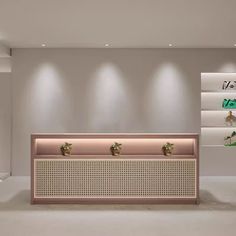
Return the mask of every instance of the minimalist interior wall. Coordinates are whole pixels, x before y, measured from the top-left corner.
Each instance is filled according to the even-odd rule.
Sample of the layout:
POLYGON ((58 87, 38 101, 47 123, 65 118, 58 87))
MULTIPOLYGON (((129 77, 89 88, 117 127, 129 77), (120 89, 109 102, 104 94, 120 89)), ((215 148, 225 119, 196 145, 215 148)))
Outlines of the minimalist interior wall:
POLYGON ((1 57, 1 53, 0 55, 0 73, 10 73, 11 71, 11 58, 9 57, 1 57))
POLYGON ((9 73, 4 72, 0 72, 0 125, 0 172, 6 173, 10 173, 11 151, 11 78, 9 73))
MULTIPOLYGON (((41 132, 156 132, 193 132, 200 133, 200 90, 201 72, 236 72, 236 54, 234 50, 226 49, 13 49, 13 58, 12 90, 13 100, 12 153, 13 175, 30 175, 30 134, 41 132)), ((224 163, 224 158, 218 159, 217 166, 212 163, 212 158, 205 153, 201 157, 201 174, 228 175, 227 169, 232 163, 224 163), (223 162, 223 169, 220 168, 223 162)))

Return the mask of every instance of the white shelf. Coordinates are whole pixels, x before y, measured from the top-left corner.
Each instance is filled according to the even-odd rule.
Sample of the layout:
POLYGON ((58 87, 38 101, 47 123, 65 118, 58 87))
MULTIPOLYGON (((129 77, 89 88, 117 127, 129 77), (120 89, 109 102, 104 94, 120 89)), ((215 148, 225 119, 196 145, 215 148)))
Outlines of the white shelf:
POLYGON ((236 126, 223 126, 225 127, 221 126, 202 126, 201 129, 232 129, 236 130, 236 126))
POLYGON ((215 110, 211 109, 213 110, 209 109, 201 109, 201 112, 209 112, 207 111, 212 112, 226 112, 231 111, 236 113, 236 109, 227 109, 221 110, 217 110, 213 109, 215 110))
MULTIPOLYGON (((224 81, 236 81, 236 73, 201 73, 201 77, 202 91, 221 91, 224 81)), ((231 90, 223 90, 226 91, 233 91, 231 90)))
POLYGON ((236 127, 202 127, 201 130, 201 144, 204 145, 224 145, 224 137, 228 136, 234 131, 236 131, 236 127))
POLYGON ((205 147, 209 148, 207 147, 215 147, 224 148, 228 148, 226 146, 222 145, 202 145, 200 146, 204 148, 205 147))
MULTIPOLYGON (((222 107, 223 100, 226 99, 236 99, 236 93, 202 93, 201 96, 201 106, 202 110, 222 110, 222 111, 226 110, 230 110, 230 108, 225 109, 225 108, 222 107)), ((236 110, 236 109, 232 109, 232 110, 236 110)))
MULTIPOLYGON (((225 119, 228 115, 228 111, 221 111, 211 110, 213 111, 207 110, 208 111, 202 110, 201 113, 201 126, 204 127, 224 127, 228 128, 232 127, 236 127, 236 122, 233 123, 233 126, 231 126, 225 122, 225 119)), ((233 114, 236 118, 236 111, 231 110, 233 111, 233 114)))
POLYGON ((215 93, 219 94, 219 93, 223 94, 227 94, 234 93, 236 94, 236 89, 234 90, 202 90, 202 93, 215 93))
POLYGON ((202 90, 201 93, 205 95, 209 94, 210 95, 215 94, 215 95, 219 94, 223 94, 227 95, 230 94, 234 94, 235 95, 236 94, 236 90, 226 90, 212 91, 208 91, 210 90, 206 91, 202 90))
POLYGON ((236 150, 234 148, 236 147, 234 146, 233 146, 229 147, 231 146, 217 145, 201 145, 202 148, 217 148, 221 150, 223 149, 224 151, 226 149, 232 151, 232 150, 236 150))
POLYGON ((235 132, 236 130, 236 125, 234 126, 202 126, 201 129, 208 128, 215 128, 213 129, 218 128, 225 128, 226 129, 235 128, 235 132))
POLYGON ((224 137, 231 135, 232 131, 236 131, 236 123, 232 126, 227 126, 225 119, 228 115, 228 111, 232 111, 234 116, 236 116, 236 109, 228 108, 223 108, 222 105, 224 99, 236 99, 236 87, 230 89, 224 90, 223 87, 225 81, 231 81, 232 85, 236 86, 236 73, 202 73, 201 76, 202 89, 201 96, 201 134, 202 132, 201 141, 201 147, 212 147, 229 148, 226 146, 224 146, 224 137))

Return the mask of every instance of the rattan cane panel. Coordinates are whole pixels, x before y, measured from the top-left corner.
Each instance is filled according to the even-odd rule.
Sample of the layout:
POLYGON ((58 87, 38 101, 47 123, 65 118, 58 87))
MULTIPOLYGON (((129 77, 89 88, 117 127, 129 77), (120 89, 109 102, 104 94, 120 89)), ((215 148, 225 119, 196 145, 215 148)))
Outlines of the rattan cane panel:
POLYGON ((116 197, 127 198, 132 197, 139 198, 160 198, 164 197, 175 198, 181 197, 192 198, 196 197, 196 160, 171 159, 167 160, 155 160, 151 159, 139 160, 135 159, 129 160, 97 160, 92 159, 88 160, 81 160, 35 159, 34 168, 34 181, 35 188, 34 192, 35 198, 97 198, 103 198, 116 197))

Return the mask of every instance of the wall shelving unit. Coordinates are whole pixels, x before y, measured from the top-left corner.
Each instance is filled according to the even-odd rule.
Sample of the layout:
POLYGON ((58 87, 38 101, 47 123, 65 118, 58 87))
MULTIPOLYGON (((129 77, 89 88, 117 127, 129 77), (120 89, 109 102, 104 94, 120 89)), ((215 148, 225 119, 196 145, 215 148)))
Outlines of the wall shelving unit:
POLYGON ((201 76, 201 139, 201 146, 203 147, 234 148, 232 147, 224 147, 224 137, 231 135, 233 131, 236 131, 236 122, 231 126, 224 121, 230 111, 232 111, 234 116, 236 116, 236 109, 226 109, 222 107, 223 99, 229 99, 233 100, 236 99, 236 73, 202 73, 201 76))

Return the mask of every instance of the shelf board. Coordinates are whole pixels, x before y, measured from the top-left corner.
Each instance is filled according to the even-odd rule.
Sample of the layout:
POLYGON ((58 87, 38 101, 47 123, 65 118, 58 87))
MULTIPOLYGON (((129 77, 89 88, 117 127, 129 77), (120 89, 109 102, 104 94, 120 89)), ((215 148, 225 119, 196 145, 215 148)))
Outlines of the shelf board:
POLYGON ((221 112, 234 111, 236 112, 236 108, 234 109, 201 109, 201 112, 209 112, 207 111, 212 112, 221 112))
POLYGON ((235 128, 236 130, 236 126, 201 126, 201 130, 203 128, 227 128, 225 129, 235 128))
POLYGON ((213 145, 201 145, 201 147, 226 147, 223 145, 215 145, 211 144, 213 145))
POLYGON ((43 158, 62 159, 103 159, 110 159, 108 160, 117 159, 192 159, 196 158, 195 155, 173 155, 169 156, 161 155, 122 155, 118 156, 106 155, 71 155, 67 157, 68 156, 56 155, 33 155, 33 157, 37 159, 37 158, 41 159, 39 158, 45 159, 43 158))
POLYGON ((225 109, 221 108, 223 109, 201 109, 201 111, 223 111, 221 112, 226 111, 226 112, 229 111, 236 111, 236 108, 233 108, 229 109, 231 108, 227 109, 229 108, 225 109))
POLYGON ((225 127, 221 126, 223 127, 218 126, 214 126, 208 127, 204 126, 204 128, 202 125, 201 129, 236 129, 236 126, 228 126, 230 127, 224 126, 225 127))
POLYGON ((218 94, 225 93, 235 93, 236 95, 236 90, 201 90, 201 93, 218 93, 216 94, 220 93, 218 94))
POLYGON ((215 145, 211 144, 213 145, 199 145, 202 147, 211 147, 209 148, 214 147, 225 148, 230 149, 235 147, 233 146, 230 147, 230 146, 219 145, 215 145))

